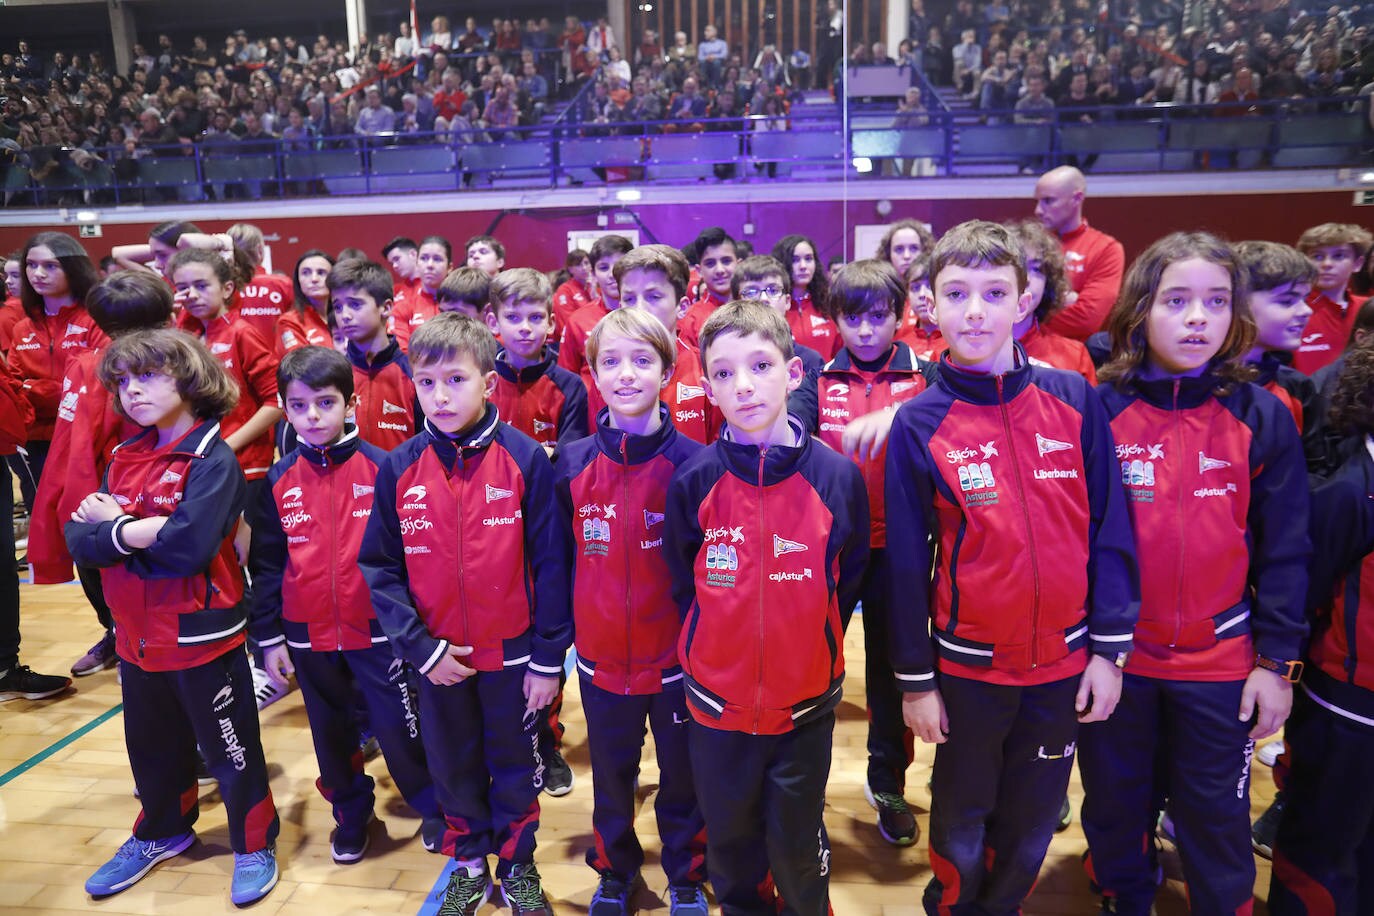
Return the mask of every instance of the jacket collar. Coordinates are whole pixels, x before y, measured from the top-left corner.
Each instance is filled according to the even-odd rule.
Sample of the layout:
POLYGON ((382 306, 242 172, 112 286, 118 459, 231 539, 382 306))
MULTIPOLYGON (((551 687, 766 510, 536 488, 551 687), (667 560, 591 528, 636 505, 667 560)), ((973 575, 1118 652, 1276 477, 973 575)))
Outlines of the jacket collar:
POLYGON ((595 436, 598 448, 605 456, 620 464, 635 465, 644 463, 661 453, 673 442, 678 434, 671 420, 668 407, 660 402, 659 407, 660 424, 657 430, 646 435, 633 434, 610 426, 609 408, 604 407, 598 412, 595 436))
POLYGON ((1250 364, 1257 372, 1255 383, 1263 387, 1274 381, 1283 367, 1292 365, 1293 356, 1285 351, 1265 351, 1258 362, 1250 364))
POLYGON ((347 345, 346 355, 351 365, 364 370, 378 370, 398 360, 402 354, 398 343, 394 336, 388 335, 387 345, 369 362, 367 355, 351 340, 347 345))
POLYGON ((499 376, 507 381, 519 384, 526 384, 536 381, 545 375, 558 357, 546 346, 543 350, 541 358, 537 363, 523 368, 517 368, 510 363, 508 351, 504 347, 499 350, 496 359, 495 368, 499 376))
POLYGON ((938 379, 937 383, 958 399, 979 405, 990 405, 1011 400, 1029 385, 1031 380, 1031 365, 1024 349, 1019 342, 1013 342, 1013 368, 1000 375, 973 372, 962 368, 950 362, 947 350, 940 357, 938 379))
POLYGON ((424 429, 437 453, 446 466, 452 469, 456 461, 460 459, 470 452, 480 451, 490 445, 495 437, 499 421, 499 414, 495 405, 489 402, 485 406, 483 415, 470 429, 454 438, 434 427, 427 417, 424 422, 424 429))
POLYGON ((1142 400, 1162 409, 1187 408, 1197 407, 1213 396, 1217 389, 1227 383, 1209 372, 1200 376, 1169 377, 1158 379, 1137 379, 1131 384, 1142 400))
POLYGON ((303 459, 313 465, 324 467, 341 464, 348 460, 358 449, 360 440, 356 426, 346 424, 344 433, 340 440, 323 447, 316 447, 299 438, 297 448, 303 459))
MULTIPOLYGON (((886 362, 873 374, 878 375, 886 373, 914 373, 920 370, 919 360, 906 344, 896 340, 886 362)), ((823 372, 863 374, 863 370, 855 364, 852 355, 847 348, 842 347, 832 360, 823 367, 823 372)))
POLYGON ((771 445, 764 447, 734 441, 732 430, 727 425, 717 441, 723 463, 734 475, 758 485, 761 476, 764 486, 775 484, 793 474, 814 445, 811 439, 798 419, 789 415, 788 420, 797 445, 771 445))
MULTIPOLYGON (((177 454, 195 457, 204 457, 209 451, 220 431, 220 420, 202 420, 194 426, 167 450, 167 454, 177 454)), ((146 427, 138 434, 117 446, 114 450, 144 451, 149 452, 156 450, 157 432, 156 427, 146 427)))

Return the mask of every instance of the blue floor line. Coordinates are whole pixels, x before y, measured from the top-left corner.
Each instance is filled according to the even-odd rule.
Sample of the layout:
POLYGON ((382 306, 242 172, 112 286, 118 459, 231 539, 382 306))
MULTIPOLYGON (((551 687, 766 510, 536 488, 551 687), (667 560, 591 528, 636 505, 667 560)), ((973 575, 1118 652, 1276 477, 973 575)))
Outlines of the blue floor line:
POLYGON ((56 753, 87 734, 107 721, 122 712, 124 704, 120 703, 95 718, 85 725, 34 755, 0 776, 0 787, 4 786, 19 776, 35 767, 56 753))
POLYGON ((449 858, 424 903, 419 910, 417 916, 434 916, 442 903, 445 890, 450 876, 456 866, 456 860, 449 858))

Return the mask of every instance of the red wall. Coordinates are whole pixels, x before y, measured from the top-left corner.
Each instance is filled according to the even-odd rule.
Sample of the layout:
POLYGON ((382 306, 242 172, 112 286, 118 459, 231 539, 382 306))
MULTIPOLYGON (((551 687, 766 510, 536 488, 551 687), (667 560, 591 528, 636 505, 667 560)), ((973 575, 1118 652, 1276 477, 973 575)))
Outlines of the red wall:
MULTIPOLYGON (((642 239, 682 246, 705 226, 720 225, 738 237, 749 220, 756 230, 748 239, 764 254, 781 235, 796 231, 814 237, 823 258, 841 252, 844 234, 843 207, 847 207, 851 239, 854 224, 887 222, 910 216, 931 223, 938 233, 968 218, 1007 220, 1031 216, 1032 204, 1025 198, 895 201, 887 219, 878 216, 873 201, 784 203, 643 204, 632 207, 643 225, 618 222, 614 213, 609 228, 640 228, 642 239)), ((1353 206, 1351 191, 1229 194, 1194 197, 1090 197, 1085 212, 1091 223, 1121 239, 1130 259, 1158 237, 1172 230, 1209 229, 1236 239, 1267 239, 1292 243, 1305 227, 1328 221, 1374 224, 1374 211, 1353 206)), ((386 214, 355 217, 261 218, 253 220, 270 236, 281 236, 271 243, 275 269, 286 273, 302 251, 317 247, 333 252, 352 245, 380 257, 380 247, 394 236, 446 235, 458 249, 466 238, 486 231, 499 214, 499 210, 422 214, 386 214)), ((567 231, 596 229, 596 211, 590 208, 512 211, 502 219, 494 233, 508 247, 507 265, 561 268, 567 231)), ((151 223, 103 225, 104 237, 84 242, 94 258, 105 255, 113 245, 145 241, 151 223)), ((75 233, 73 225, 0 227, 0 251, 14 251, 31 233, 50 228, 75 233)), ((209 218, 209 209, 190 209, 188 213, 206 231, 222 231, 232 220, 209 218)))

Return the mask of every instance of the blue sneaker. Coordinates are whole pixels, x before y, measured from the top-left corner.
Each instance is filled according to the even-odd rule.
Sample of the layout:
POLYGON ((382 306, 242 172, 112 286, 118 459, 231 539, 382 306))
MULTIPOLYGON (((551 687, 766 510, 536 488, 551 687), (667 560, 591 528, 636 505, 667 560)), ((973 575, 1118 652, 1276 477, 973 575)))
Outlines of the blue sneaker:
POLYGON ((235 861, 231 887, 231 901, 237 906, 244 906, 262 898, 276 885, 279 876, 274 847, 270 846, 252 853, 242 854, 235 853, 235 861))
POLYGON ((93 896, 104 897, 123 891, 143 878, 158 862, 177 856, 195 842, 195 834, 189 831, 181 835, 167 839, 146 841, 131 836, 109 861, 102 866, 86 881, 85 890, 93 896))
POLYGON ((588 916, 629 916, 629 902, 635 882, 627 882, 612 873, 607 872, 601 874, 598 885, 593 895, 588 911, 588 916))
POLYGON ((670 911, 670 916, 709 916, 709 907, 702 887, 697 884, 682 884, 680 885, 670 885, 668 892, 670 911))

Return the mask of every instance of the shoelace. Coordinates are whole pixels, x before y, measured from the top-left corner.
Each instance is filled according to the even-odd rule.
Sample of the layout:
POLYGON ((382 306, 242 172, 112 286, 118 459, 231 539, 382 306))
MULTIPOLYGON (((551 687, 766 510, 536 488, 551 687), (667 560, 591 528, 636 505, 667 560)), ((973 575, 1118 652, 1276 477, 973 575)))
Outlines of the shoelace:
POLYGON ((701 890, 696 887, 672 887, 670 891, 673 903, 682 904, 703 902, 703 896, 701 890))
POLYGON ((511 873, 502 881, 503 890, 522 910, 536 910, 545 907, 539 873, 532 867, 528 869, 512 869, 511 873))
POLYGON ((601 898, 619 900, 624 898, 628 892, 630 886, 617 878, 605 876, 601 880, 600 886, 597 893, 601 898))
POLYGON ((255 852, 236 855, 236 868, 253 872, 270 870, 274 867, 275 857, 271 849, 264 849, 255 852))
POLYGON ((903 797, 899 795, 886 793, 875 793, 875 798, 881 807, 890 808, 902 813, 907 813, 909 809, 908 805, 903 797))

